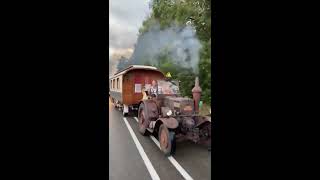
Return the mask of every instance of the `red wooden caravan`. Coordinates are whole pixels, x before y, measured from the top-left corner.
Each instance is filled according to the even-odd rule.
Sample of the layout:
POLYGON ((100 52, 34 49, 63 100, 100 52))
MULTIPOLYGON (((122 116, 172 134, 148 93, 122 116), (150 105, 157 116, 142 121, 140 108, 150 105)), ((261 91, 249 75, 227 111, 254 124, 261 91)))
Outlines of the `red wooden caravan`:
POLYGON ((109 79, 110 95, 111 101, 119 107, 122 107, 123 111, 123 115, 127 115, 129 112, 129 110, 136 109, 138 108, 141 101, 143 97, 142 92, 142 88, 146 86, 151 85, 152 80, 159 80, 165 78, 164 74, 156 68, 151 66, 136 65, 132 65, 116 73, 109 79))

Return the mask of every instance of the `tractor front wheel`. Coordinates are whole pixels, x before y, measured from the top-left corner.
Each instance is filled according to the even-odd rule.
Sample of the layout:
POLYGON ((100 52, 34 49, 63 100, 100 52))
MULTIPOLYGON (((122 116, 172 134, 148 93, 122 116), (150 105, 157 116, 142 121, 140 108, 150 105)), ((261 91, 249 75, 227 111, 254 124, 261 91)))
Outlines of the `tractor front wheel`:
POLYGON ((159 136, 160 147, 161 151, 167 156, 168 156, 174 153, 175 151, 175 133, 171 131, 169 132, 168 128, 163 124, 161 124, 159 128, 159 133, 158 138, 159 136))

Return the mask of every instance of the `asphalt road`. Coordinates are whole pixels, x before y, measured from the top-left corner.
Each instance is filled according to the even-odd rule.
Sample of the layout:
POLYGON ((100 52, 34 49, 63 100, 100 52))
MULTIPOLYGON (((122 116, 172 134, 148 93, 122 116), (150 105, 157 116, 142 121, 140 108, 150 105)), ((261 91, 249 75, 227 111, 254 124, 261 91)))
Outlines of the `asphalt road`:
POLYGON ((109 103, 109 179, 114 180, 149 180, 153 179, 170 180, 181 180, 185 179, 204 180, 211 179, 211 152, 208 151, 206 147, 188 142, 177 143, 175 156, 165 157, 158 147, 156 138, 149 136, 143 136, 139 133, 136 113, 131 114, 127 117, 123 117, 121 112, 109 103))

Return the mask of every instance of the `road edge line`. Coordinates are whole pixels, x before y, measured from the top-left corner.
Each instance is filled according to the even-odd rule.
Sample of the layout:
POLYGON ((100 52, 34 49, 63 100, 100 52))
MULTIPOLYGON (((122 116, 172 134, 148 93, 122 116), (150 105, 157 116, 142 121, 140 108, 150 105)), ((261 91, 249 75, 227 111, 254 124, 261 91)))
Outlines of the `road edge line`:
MULTIPOLYGON (((193 179, 180 164, 171 156, 167 157, 168 159, 171 163, 178 171, 186 180, 193 180, 193 179)), ((160 150, 160 145, 158 140, 153 136, 151 135, 150 137, 152 140, 158 147, 160 150)), ((136 117, 133 118, 138 122, 138 118, 136 117)))
MULTIPOLYGON (((193 179, 180 164, 171 156, 167 157, 168 159, 172 164, 178 171, 186 180, 193 180, 193 179)), ((150 136, 150 137, 152 140, 158 147, 160 150, 160 145, 158 140, 153 136, 150 136)))
POLYGON ((138 122, 138 118, 136 117, 133 118, 138 122))
POLYGON ((160 178, 153 166, 151 162, 143 149, 143 148, 135 134, 133 130, 128 122, 126 118, 123 118, 124 121, 136 146, 140 155, 142 158, 146 166, 148 171, 151 176, 152 180, 160 180, 160 178))

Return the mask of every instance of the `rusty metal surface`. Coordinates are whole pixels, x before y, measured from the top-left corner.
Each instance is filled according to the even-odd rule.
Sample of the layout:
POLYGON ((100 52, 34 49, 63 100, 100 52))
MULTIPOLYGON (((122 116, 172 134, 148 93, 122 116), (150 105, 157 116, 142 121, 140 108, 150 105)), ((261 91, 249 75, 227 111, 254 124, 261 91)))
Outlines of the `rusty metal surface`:
POLYGON ((145 106, 145 109, 146 117, 148 117, 148 120, 152 121, 157 119, 159 116, 158 106, 157 105, 155 101, 151 100, 144 100, 143 102, 145 106))
MULTIPOLYGON (((186 98, 182 97, 178 95, 171 96, 167 95, 161 96, 160 95, 153 99, 145 100, 144 102, 146 109, 146 115, 150 121, 157 119, 157 122, 160 121, 167 127, 170 129, 175 129, 176 135, 177 140, 188 140, 192 141, 196 143, 201 143, 205 142, 206 144, 210 141, 211 142, 211 117, 200 116, 197 112, 198 106, 201 94, 201 90, 198 79, 196 79, 195 86, 192 91, 194 99, 186 98), (173 113, 169 118, 167 114, 171 110, 173 113)), ((153 126, 149 126, 150 128, 155 127, 153 126)))
POLYGON ((161 107, 161 116, 163 117, 167 117, 167 113, 171 110, 169 107, 161 107))
POLYGON ((184 117, 181 122, 182 128, 190 129, 194 128, 195 124, 195 122, 193 118, 189 117, 184 117))
POLYGON ((180 124, 179 130, 180 128, 180 134, 176 136, 179 140, 178 141, 188 140, 192 141, 196 143, 201 143, 206 142, 206 143, 210 141, 211 143, 211 123, 206 117, 200 116, 194 116, 188 117, 184 116, 186 117, 180 117, 179 120, 180 124), (178 137, 181 136, 183 137, 178 137))
POLYGON ((195 112, 193 111, 194 107, 193 100, 189 98, 177 97, 172 96, 168 96, 168 97, 163 98, 163 106, 167 107, 174 111, 175 112, 179 113, 179 115, 191 115, 195 112))
POLYGON ((209 122, 209 119, 207 117, 203 116, 195 116, 194 118, 196 122, 196 127, 198 127, 202 125, 202 124, 207 122, 211 123, 211 118, 209 122))
POLYGON ((171 118, 159 118, 158 120, 162 121, 168 128, 173 129, 177 128, 179 125, 178 121, 174 118, 170 117, 171 118))

